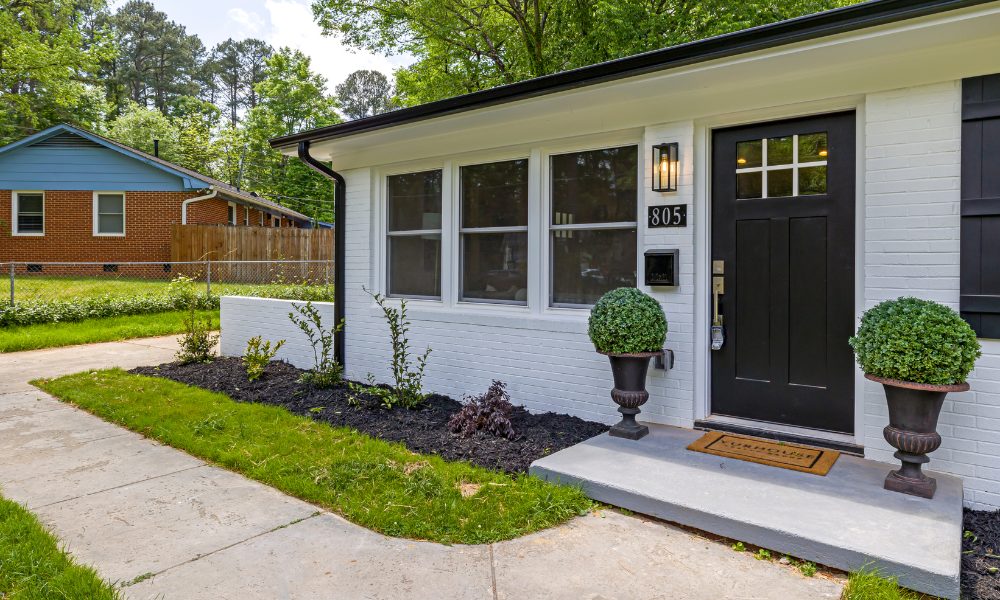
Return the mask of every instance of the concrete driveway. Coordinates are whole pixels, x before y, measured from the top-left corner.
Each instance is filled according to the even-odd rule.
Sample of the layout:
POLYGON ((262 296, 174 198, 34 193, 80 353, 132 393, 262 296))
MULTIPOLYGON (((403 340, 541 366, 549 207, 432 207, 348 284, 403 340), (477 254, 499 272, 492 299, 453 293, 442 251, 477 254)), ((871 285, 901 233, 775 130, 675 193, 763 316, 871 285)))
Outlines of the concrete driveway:
POLYGON ((120 583, 130 599, 221 600, 339 598, 525 599, 777 599, 840 598, 842 581, 822 577, 806 578, 790 567, 764 561, 670 525, 608 511, 582 516, 564 525, 512 541, 482 546, 449 546, 381 536, 316 507, 71 408, 27 384, 32 379, 114 366, 126 368, 171 361, 177 344, 171 337, 0 355, 0 488, 3 494, 28 506, 80 561, 94 566, 105 578, 120 583))

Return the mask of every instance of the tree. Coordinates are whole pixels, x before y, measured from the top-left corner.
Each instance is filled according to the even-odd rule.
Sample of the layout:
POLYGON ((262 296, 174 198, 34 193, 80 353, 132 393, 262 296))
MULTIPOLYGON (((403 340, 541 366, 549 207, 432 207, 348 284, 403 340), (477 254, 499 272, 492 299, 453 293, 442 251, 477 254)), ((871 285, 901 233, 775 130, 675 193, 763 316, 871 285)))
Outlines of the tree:
POLYGON ((99 61, 113 54, 114 49, 108 41, 103 30, 95 26, 95 20, 105 8, 102 0, 0 0, 0 145, 60 122, 66 121, 90 128, 99 128, 107 108, 100 93, 92 85, 99 61))
POLYGON ((159 140, 159 156, 165 160, 177 161, 179 154, 179 132, 175 123, 161 112, 153 108, 148 108, 129 100, 120 115, 109 124, 108 134, 110 138, 129 146, 150 154, 154 153, 154 140, 159 140))
POLYGON ((175 97, 199 94, 197 79, 205 46, 197 36, 187 34, 184 27, 168 19, 166 14, 156 10, 153 4, 144 0, 130 0, 106 21, 113 31, 119 50, 118 56, 104 63, 102 73, 109 99, 119 111, 124 107, 127 99, 146 107, 151 105, 165 114, 175 97))
POLYGON ((336 94, 341 107, 341 112, 351 119, 358 119, 388 112, 394 108, 393 89, 391 84, 386 76, 380 72, 371 70, 359 70, 350 74, 345 81, 335 88, 336 94))
POLYGON ((242 172, 242 178, 235 184, 252 190, 321 221, 333 219, 332 207, 333 187, 329 180, 312 171, 296 159, 290 159, 270 147, 269 139, 307 129, 338 123, 340 119, 336 112, 336 101, 326 94, 326 79, 312 72, 309 58, 300 52, 283 47, 267 60, 263 79, 255 88, 259 103, 248 112, 242 131, 235 135, 231 131, 223 135, 229 156, 223 160, 227 174, 231 177, 242 172))
POLYGON ((258 100, 255 86, 263 80, 267 60, 273 53, 273 48, 265 42, 252 38, 238 41, 230 38, 215 46, 205 68, 210 70, 224 106, 228 110, 230 123, 234 125, 238 123, 240 113, 257 105, 258 100))
POLYGON ((312 0, 313 14, 325 33, 341 35, 347 44, 379 53, 408 53, 418 58, 416 64, 397 72, 397 93, 409 103, 419 103, 565 70, 852 3, 857 0, 699 0, 312 0))

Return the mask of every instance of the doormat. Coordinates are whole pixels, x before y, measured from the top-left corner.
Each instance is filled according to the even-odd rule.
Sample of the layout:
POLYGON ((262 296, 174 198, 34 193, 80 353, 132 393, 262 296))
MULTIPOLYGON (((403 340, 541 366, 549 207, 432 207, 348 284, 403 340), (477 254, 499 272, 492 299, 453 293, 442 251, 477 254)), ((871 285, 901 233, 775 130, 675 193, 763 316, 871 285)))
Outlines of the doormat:
POLYGON ((717 431, 707 433, 687 447, 691 450, 766 465, 825 476, 840 456, 840 452, 836 451, 739 435, 717 431))

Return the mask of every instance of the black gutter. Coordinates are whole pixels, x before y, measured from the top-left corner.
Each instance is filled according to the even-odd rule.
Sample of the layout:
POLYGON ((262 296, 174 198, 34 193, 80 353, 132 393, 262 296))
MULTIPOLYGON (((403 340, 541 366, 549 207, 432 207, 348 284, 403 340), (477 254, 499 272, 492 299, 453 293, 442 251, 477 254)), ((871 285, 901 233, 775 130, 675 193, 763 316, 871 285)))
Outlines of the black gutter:
POLYGON ((335 246, 334 259, 335 264, 334 279, 334 358, 341 366, 345 366, 345 332, 346 328, 345 311, 345 247, 346 233, 345 228, 346 182, 343 176, 309 154, 310 141, 299 141, 298 146, 298 158, 308 166, 322 175, 335 181, 334 217, 334 242, 335 246), (337 329, 337 324, 343 324, 342 328, 337 329))
POLYGON ((270 140, 272 147, 284 147, 304 141, 317 141, 334 139, 514 101, 654 72, 862 29, 991 2, 996 0, 873 0, 865 3, 791 19, 567 71, 335 125, 306 131, 270 140))

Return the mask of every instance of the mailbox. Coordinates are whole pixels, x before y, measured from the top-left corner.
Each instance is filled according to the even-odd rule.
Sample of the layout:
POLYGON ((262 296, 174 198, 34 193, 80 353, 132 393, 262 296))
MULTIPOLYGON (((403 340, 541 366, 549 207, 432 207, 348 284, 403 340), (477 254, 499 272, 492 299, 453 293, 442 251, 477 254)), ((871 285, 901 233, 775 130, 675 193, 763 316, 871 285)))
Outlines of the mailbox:
POLYGON ((645 252, 645 286, 667 286, 672 287, 678 285, 679 249, 669 249, 667 250, 650 250, 645 252))

